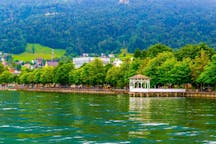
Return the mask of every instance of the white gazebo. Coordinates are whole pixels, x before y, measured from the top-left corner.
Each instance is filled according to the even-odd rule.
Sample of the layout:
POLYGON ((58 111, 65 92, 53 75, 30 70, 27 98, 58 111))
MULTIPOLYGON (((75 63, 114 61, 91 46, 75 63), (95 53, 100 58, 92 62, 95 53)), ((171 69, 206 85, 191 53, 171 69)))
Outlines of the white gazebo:
POLYGON ((157 94, 166 93, 184 93, 187 91, 184 89, 176 89, 170 88, 166 89, 162 88, 150 88, 150 78, 146 76, 139 74, 131 77, 130 76, 129 91, 131 94, 140 93, 140 94, 143 93, 152 93, 156 94, 159 93, 157 94))
POLYGON ((150 89, 150 78, 146 76, 140 74, 130 77, 130 88, 129 86, 130 92, 142 92, 144 89, 144 91, 150 89))

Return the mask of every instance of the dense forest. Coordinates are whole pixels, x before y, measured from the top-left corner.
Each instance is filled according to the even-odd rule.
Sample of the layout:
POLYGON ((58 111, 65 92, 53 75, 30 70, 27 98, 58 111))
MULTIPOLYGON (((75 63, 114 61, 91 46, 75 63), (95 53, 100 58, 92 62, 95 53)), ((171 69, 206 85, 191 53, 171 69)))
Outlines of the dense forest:
POLYGON ((79 54, 85 52, 92 53, 111 52, 115 53, 120 52, 120 48, 128 48, 129 52, 133 52, 136 48, 145 49, 151 45, 158 43, 162 43, 174 48, 178 48, 183 46, 188 43, 195 44, 201 42, 205 42, 211 47, 216 47, 216 4, 215 0, 162 0, 130 0, 128 4, 123 4, 116 0, 45 0, 0 0, 0 51, 15 53, 19 53, 23 52, 27 43, 38 43, 49 47, 66 49, 68 55, 73 54, 79 54))
POLYGON ((171 48, 165 45, 159 44, 154 45, 145 50, 136 49, 133 55, 129 54, 126 49, 122 50, 118 57, 124 61, 119 67, 111 64, 104 65, 100 59, 96 59, 92 62, 88 63, 77 69, 74 68, 74 65, 70 59, 64 59, 55 67, 45 67, 32 70, 23 68, 21 74, 16 77, 0 64, 0 83, 2 84, 15 82, 19 84, 23 84, 29 86, 37 87, 38 85, 43 86, 59 85, 66 86, 74 85, 87 87, 98 86, 103 87, 108 85, 114 88, 127 88, 129 84, 129 78, 136 74, 143 74, 151 78, 151 87, 170 87, 174 88, 185 87, 185 85, 192 85, 186 88, 198 88, 202 90, 205 88, 216 88, 216 53, 214 49, 210 48, 205 44, 202 43, 198 45, 187 45, 175 51, 171 48))

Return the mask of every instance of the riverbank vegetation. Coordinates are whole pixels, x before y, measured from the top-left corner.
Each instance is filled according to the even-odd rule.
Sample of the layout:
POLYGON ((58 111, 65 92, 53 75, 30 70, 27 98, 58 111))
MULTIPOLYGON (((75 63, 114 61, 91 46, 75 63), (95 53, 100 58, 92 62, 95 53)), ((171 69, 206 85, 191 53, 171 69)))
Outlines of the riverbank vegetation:
POLYGON ((8 83, 15 82, 21 84, 39 84, 43 85, 50 84, 57 84, 67 86, 71 85, 88 86, 110 86, 116 88, 124 88, 128 86, 129 81, 129 77, 139 73, 147 76, 151 78, 151 87, 184 87, 186 86, 195 88, 208 87, 215 87, 216 81, 216 57, 215 50, 202 43, 197 45, 187 45, 175 51, 171 48, 162 44, 157 44, 152 46, 145 50, 136 49, 133 55, 127 54, 126 50, 122 50, 122 53, 118 55, 123 59, 123 63, 118 67, 111 64, 105 65, 103 63, 100 59, 96 59, 92 62, 85 64, 81 67, 77 69, 74 68, 74 64, 69 60, 64 60, 60 62, 58 66, 54 67, 45 67, 32 70, 28 69, 22 69, 21 75, 15 76, 11 75, 8 71, 1 66, 0 83, 8 83))

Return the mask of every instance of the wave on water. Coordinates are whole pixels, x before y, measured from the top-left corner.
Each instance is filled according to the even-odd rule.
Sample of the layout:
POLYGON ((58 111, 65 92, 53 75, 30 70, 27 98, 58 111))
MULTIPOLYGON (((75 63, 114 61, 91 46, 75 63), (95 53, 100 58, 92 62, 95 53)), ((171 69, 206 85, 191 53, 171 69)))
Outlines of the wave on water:
POLYGON ((139 125, 143 126, 159 126, 170 125, 167 123, 144 123, 139 125))

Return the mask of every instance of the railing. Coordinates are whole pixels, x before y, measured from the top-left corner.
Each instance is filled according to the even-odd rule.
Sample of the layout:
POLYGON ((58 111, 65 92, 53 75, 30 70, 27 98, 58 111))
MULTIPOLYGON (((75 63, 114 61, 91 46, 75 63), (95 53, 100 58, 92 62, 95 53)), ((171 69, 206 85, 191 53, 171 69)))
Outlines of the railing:
POLYGON ((134 88, 130 89, 130 92, 145 92, 143 93, 148 92, 165 92, 174 93, 178 92, 182 93, 186 92, 186 89, 147 89, 137 88, 134 88))

